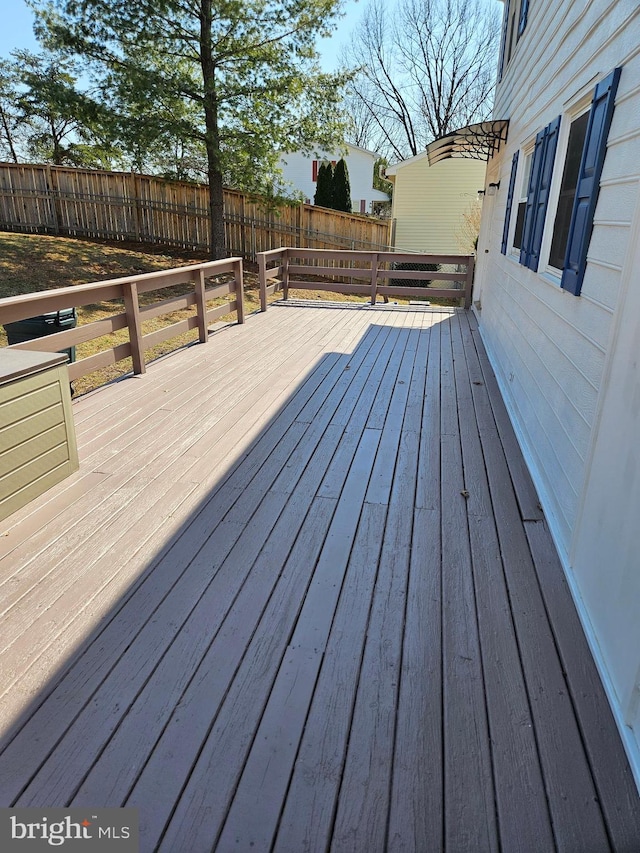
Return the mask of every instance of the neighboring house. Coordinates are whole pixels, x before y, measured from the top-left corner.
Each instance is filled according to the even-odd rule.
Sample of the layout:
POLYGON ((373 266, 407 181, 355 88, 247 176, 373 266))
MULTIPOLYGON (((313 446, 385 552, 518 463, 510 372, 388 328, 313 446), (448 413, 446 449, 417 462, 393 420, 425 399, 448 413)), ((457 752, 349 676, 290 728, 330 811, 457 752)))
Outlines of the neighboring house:
POLYGON ((640 240, 640 6, 628 0, 507 0, 494 117, 509 120, 507 142, 488 164, 486 185, 499 183, 498 193, 484 199, 474 297, 480 329, 537 488, 639 784, 640 776, 640 240))
POLYGON ((319 165, 324 161, 335 163, 344 157, 348 169, 353 212, 367 214, 372 212, 372 206, 374 202, 388 201, 388 197, 385 193, 373 188, 374 165, 378 155, 374 153, 346 143, 343 151, 328 152, 320 150, 307 155, 298 152, 282 155, 280 162, 283 180, 291 185, 302 194, 306 202, 313 205, 319 165))
POLYGON ((400 249, 420 252, 457 254, 466 251, 461 243, 464 225, 463 218, 477 202, 478 191, 483 189, 486 166, 486 161, 477 159, 449 159, 429 165, 427 151, 386 168, 386 176, 394 185, 392 205, 393 245, 400 249))

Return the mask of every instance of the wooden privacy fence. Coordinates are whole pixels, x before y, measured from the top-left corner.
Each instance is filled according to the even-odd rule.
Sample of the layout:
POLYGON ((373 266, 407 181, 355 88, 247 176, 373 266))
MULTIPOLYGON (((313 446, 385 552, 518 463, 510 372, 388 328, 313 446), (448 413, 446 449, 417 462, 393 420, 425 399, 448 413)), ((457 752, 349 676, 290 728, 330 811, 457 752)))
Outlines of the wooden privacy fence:
POLYGON ((238 323, 244 323, 243 280, 242 258, 228 259, 167 270, 0 299, 0 315, 2 323, 6 324, 50 313, 111 300, 123 300, 125 311, 110 317, 12 346, 12 348, 49 352, 56 352, 128 328, 129 340, 69 365, 69 379, 73 380, 126 358, 132 357, 134 373, 145 373, 145 350, 194 328, 199 329, 199 340, 203 343, 208 340, 208 325, 231 311, 236 311, 238 323), (193 306, 197 307, 194 315, 148 334, 142 334, 142 322, 193 306), (194 291, 140 307, 138 297, 144 293, 190 284, 194 291), (207 288, 207 277, 232 274, 230 281, 207 288), (235 298, 211 309, 206 308, 208 300, 231 295, 235 298))
POLYGON ((289 288, 316 290, 368 296, 372 304, 376 303, 377 296, 421 299, 442 298, 459 300, 466 308, 470 308, 474 270, 474 257, 469 255, 444 255, 384 252, 369 252, 304 249, 288 247, 260 253, 258 258, 261 304, 261 310, 266 312, 268 296, 281 289, 283 298, 287 300, 289 288), (402 285, 403 281, 422 281, 429 280, 429 286, 402 285), (437 286, 441 283, 452 282, 453 286, 437 286))
MULTIPOLYGON (((159 244, 192 250, 209 250, 208 186, 199 184, 169 181, 139 174, 38 165, 0 163, 0 230, 159 244)), ((226 189, 224 193, 224 213, 227 254, 255 261, 256 254, 285 244, 316 248, 389 249, 389 222, 329 210, 311 205, 271 206, 266 199, 226 189)))

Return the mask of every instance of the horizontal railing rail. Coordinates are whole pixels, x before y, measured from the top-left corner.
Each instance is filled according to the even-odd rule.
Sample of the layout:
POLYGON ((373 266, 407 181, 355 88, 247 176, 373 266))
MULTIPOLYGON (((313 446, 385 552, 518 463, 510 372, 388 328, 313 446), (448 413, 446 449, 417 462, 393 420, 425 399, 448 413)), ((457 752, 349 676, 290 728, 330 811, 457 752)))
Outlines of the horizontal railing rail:
POLYGON ((386 300, 390 297, 421 299, 437 298, 457 300, 468 309, 471 303, 474 269, 474 255, 440 255, 381 251, 377 252, 283 247, 258 254, 261 310, 267 311, 268 297, 281 289, 284 300, 288 299, 289 289, 314 290, 368 296, 373 305, 380 295, 386 300), (429 286, 411 286, 410 281, 427 281, 429 286), (447 286, 433 286, 433 282, 444 282, 447 286), (442 270, 443 265, 454 269, 442 270))
POLYGON ((104 336, 128 328, 129 340, 69 364, 69 376, 72 381, 130 356, 135 374, 145 373, 145 350, 192 329, 198 329, 200 343, 208 341, 208 326, 224 315, 235 312, 239 323, 244 323, 244 300, 243 263, 241 258, 229 258, 223 260, 191 265, 173 269, 33 293, 0 299, 0 322, 4 325, 66 309, 75 308, 113 300, 123 300, 124 312, 70 329, 11 345, 11 349, 22 349, 49 352, 57 352, 104 336), (143 335, 142 325, 145 321, 193 306, 197 307, 194 315, 143 335), (140 305, 139 295, 181 285, 192 285, 192 291, 147 305, 140 305), (206 304, 213 299, 225 296, 234 298, 209 309, 206 304), (227 281, 212 286, 206 280, 215 276, 229 277, 227 281))

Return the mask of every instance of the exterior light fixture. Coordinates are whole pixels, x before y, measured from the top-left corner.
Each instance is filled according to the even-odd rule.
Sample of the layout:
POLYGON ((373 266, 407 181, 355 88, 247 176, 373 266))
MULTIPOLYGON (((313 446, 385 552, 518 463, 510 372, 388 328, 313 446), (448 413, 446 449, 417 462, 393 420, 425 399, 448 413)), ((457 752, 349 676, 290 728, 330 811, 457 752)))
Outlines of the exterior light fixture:
POLYGON ((489 183, 487 191, 487 194, 491 196, 495 195, 500 185, 500 181, 496 182, 498 183, 489 183))

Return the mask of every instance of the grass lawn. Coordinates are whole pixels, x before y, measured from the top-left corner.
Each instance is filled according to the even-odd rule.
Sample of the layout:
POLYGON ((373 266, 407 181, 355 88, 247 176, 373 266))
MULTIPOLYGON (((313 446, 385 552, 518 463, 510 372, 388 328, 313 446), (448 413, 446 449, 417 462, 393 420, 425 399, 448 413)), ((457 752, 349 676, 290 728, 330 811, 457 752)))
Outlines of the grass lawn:
MULTIPOLYGON (((207 260, 206 256, 145 247, 73 239, 40 235, 31 235, 0 232, 0 298, 167 269, 207 260)), ((82 394, 132 370, 131 359, 126 359, 74 381, 75 394, 82 394)), ((122 301, 116 300, 78 308, 78 324, 83 325, 124 311, 122 301)), ((128 340, 128 331, 124 329, 102 338, 80 344, 75 348, 78 360, 128 340)), ((146 351, 147 362, 198 339, 197 330, 192 330, 146 351)), ((259 308, 259 288, 256 274, 245 268, 245 312, 249 314, 259 308)), ((194 307, 145 321, 142 332, 147 333, 185 318, 196 312, 194 307)), ((345 296, 318 291, 291 291, 289 295, 306 299, 328 299, 332 301, 368 301, 365 297, 345 296)), ((191 291, 188 285, 144 294, 140 297, 141 306, 191 291)), ((7 343, 5 330, 0 325, 0 347, 7 343)), ((232 323, 235 319, 235 312, 220 319, 232 323)), ((224 299, 210 301, 209 307, 222 303, 224 299)))

